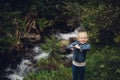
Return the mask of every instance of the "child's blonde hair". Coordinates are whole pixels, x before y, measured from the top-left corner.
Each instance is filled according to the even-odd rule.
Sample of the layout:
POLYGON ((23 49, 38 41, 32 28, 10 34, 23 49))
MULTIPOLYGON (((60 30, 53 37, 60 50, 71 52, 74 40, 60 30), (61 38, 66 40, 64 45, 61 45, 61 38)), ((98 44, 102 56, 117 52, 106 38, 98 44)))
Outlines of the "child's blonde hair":
POLYGON ((80 31, 82 32, 78 32, 78 38, 82 35, 86 36, 88 39, 88 35, 86 31, 80 31))

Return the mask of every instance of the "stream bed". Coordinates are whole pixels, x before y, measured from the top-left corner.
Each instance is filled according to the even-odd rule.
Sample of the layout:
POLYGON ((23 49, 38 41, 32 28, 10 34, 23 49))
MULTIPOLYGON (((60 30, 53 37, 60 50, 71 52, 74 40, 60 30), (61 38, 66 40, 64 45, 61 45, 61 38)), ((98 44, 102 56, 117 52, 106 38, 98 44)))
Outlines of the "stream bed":
MULTIPOLYGON (((49 57, 49 53, 44 52, 39 46, 40 45, 36 45, 31 48, 29 48, 25 51, 21 53, 18 54, 24 54, 24 56, 18 57, 16 58, 18 59, 12 60, 10 61, 11 58, 15 58, 13 57, 9 58, 9 55, 7 55, 7 59, 2 59, 4 60, 3 63, 5 62, 5 63, 9 65, 4 65, 6 66, 2 68, 4 69, 0 68, 1 69, 0 74, 0 80, 23 80, 26 75, 31 72, 35 72, 38 68, 34 66, 34 62, 35 62, 40 59, 43 58, 47 58, 49 57), (10 63, 7 63, 8 62, 10 63)), ((77 33, 79 28, 77 29, 75 29, 74 32, 66 33, 56 33, 56 38, 59 40, 67 40, 71 37, 77 37, 77 33)), ((72 56, 72 54, 69 54, 65 57, 71 58, 72 56)), ((15 56, 16 56, 16 53, 13 52, 12 54, 15 56)))

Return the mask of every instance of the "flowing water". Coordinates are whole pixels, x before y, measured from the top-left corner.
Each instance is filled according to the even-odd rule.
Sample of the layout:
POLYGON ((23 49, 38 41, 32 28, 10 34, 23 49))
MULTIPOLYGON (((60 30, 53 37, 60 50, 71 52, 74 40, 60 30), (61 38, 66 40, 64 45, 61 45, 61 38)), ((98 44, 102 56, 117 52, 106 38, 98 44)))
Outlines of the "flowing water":
POLYGON ((4 71, 6 72, 5 77, 8 76, 6 77, 10 80, 23 80, 26 75, 31 72, 34 72, 38 69, 34 67, 33 62, 34 61, 38 60, 42 58, 47 58, 49 55, 49 53, 44 53, 46 52, 42 51, 40 47, 36 46, 34 48, 27 51, 26 53, 27 57, 21 59, 23 60, 19 63, 21 64, 18 64, 16 69, 13 69, 9 67, 4 71), (11 73, 8 73, 9 72, 11 73))
POLYGON ((57 33, 56 36, 58 40, 67 40, 72 37, 78 37, 77 34, 80 29, 80 27, 78 27, 78 28, 73 31, 74 32, 66 33, 57 33))
MULTIPOLYGON (((3 80, 23 80, 26 75, 31 72, 34 72, 38 69, 36 68, 35 68, 33 64, 35 64, 33 62, 38 60, 42 58, 48 58, 49 57, 49 53, 47 53, 41 50, 42 49, 38 46, 36 46, 31 49, 29 49, 26 53, 25 51, 26 57, 22 58, 22 60, 18 65, 17 63, 17 68, 16 69, 12 69, 11 66, 12 64, 8 66, 6 70, 5 69, 3 77, 5 77, 5 79, 3 80)), ((71 37, 77 37, 78 30, 79 28, 75 30, 72 32, 64 34, 66 33, 57 33, 56 36, 58 39, 59 40, 64 40, 62 39, 67 40, 71 37)), ((65 57, 71 58, 72 56, 72 54, 70 54, 65 57)))

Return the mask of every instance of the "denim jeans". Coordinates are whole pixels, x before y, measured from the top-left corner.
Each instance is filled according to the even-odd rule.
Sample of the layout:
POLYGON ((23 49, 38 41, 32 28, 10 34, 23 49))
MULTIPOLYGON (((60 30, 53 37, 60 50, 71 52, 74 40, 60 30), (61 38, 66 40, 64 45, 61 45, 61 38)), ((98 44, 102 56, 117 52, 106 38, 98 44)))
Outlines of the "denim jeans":
POLYGON ((84 80, 85 68, 85 66, 81 67, 80 67, 73 65, 72 66, 72 73, 73 79, 71 80, 84 80))

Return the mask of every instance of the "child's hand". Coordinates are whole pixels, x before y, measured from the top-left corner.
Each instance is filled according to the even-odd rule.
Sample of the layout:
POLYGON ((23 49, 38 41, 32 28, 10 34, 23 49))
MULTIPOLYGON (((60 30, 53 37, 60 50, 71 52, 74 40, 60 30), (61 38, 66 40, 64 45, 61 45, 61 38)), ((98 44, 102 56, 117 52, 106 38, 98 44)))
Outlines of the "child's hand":
POLYGON ((80 47, 77 43, 74 47, 78 49, 80 49, 80 47))

